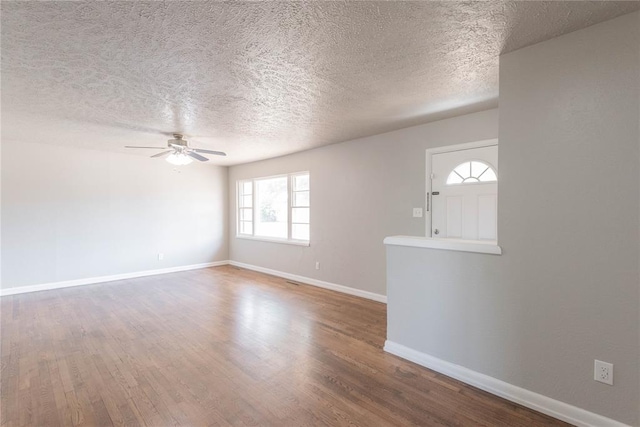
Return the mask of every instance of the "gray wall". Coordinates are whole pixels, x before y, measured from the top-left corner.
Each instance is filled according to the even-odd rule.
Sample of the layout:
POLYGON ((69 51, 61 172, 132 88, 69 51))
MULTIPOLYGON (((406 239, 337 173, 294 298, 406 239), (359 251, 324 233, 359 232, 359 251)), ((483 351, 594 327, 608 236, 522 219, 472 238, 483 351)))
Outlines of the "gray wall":
POLYGON ((502 56, 500 70, 500 121, 499 242, 504 252, 503 257, 400 247, 388 247, 388 338, 392 341, 553 398, 632 425, 640 424, 640 377, 639 192, 640 14, 635 13, 502 56), (594 358, 610 362, 615 365, 615 387, 593 381, 594 358))
POLYGON ((412 208, 424 206, 425 180, 425 148, 497 138, 498 110, 487 111, 342 143, 274 159, 232 167, 229 172, 230 216, 230 256, 232 260, 286 272, 380 294, 386 294, 384 237, 396 234, 425 235, 424 218, 412 218, 412 208), (235 186, 236 180, 300 171, 309 170, 311 182, 311 247, 304 247, 235 238, 236 224, 235 186), (315 270, 315 261, 320 261, 321 270, 315 270))
POLYGON ((16 287, 210 262, 228 259, 227 230, 227 168, 196 164, 181 168, 179 173, 174 172, 174 167, 161 159, 40 144, 2 143, 2 288, 16 287), (165 253, 164 261, 158 261, 158 252, 165 253))

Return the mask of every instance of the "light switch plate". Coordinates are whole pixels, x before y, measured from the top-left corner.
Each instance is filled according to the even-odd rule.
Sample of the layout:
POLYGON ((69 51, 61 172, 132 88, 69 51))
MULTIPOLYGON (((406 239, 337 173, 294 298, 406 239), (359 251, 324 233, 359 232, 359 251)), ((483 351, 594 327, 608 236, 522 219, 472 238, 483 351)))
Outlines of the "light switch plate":
POLYGON ((413 217, 415 218, 419 218, 423 217, 423 209, 421 208, 413 208, 413 217))

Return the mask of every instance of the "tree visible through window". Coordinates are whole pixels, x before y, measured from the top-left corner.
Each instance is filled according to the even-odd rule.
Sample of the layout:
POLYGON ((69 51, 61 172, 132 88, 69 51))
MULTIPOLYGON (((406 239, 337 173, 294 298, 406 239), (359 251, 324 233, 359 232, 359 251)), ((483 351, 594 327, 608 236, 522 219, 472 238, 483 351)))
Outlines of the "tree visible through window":
POLYGON ((449 175, 446 182, 447 185, 451 185, 473 183, 493 182, 497 181, 497 176, 493 168, 484 162, 476 161, 468 161, 470 162, 465 162, 455 167, 454 169, 449 175))

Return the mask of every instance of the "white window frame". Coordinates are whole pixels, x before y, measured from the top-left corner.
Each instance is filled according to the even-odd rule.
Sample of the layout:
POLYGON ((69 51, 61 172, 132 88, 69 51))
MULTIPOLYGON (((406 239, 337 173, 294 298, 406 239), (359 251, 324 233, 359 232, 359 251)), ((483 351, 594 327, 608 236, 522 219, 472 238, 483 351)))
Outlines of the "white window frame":
MULTIPOLYGON (((498 139, 493 139, 483 140, 460 144, 431 148, 426 150, 425 179, 425 216, 425 234, 427 238, 434 238, 432 234, 432 214, 431 210, 432 204, 432 200, 431 196, 432 190, 432 155, 437 154, 459 151, 498 145, 498 139)), ((495 169, 494 165, 490 165, 491 167, 495 169)))
MULTIPOLYGON (((304 246, 310 246, 310 240, 292 239, 293 209, 299 206, 293 206, 294 180, 296 176, 309 175, 309 190, 304 190, 311 192, 310 174, 309 171, 301 171, 292 173, 236 180, 236 238, 295 245, 304 246), (256 188, 256 181, 283 177, 287 177, 287 191, 288 195, 287 206, 288 210, 287 227, 287 239, 279 238, 259 236, 255 235, 256 217, 257 213, 256 204, 257 199, 256 188), (252 234, 244 234, 240 232, 241 215, 241 211, 245 207, 241 207, 240 198, 240 190, 246 182, 251 182, 252 192, 252 234)), ((309 199, 309 206, 304 206, 309 208, 309 227, 311 222, 311 204, 309 199)))

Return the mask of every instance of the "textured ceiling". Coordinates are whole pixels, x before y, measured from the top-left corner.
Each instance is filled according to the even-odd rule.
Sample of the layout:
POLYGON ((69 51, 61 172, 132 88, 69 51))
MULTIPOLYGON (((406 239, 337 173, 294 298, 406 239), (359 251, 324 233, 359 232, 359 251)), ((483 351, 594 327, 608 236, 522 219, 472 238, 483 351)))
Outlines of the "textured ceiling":
MULTIPOLYGON (((283 2, 233 3, 199 2, 1 2, 2 139, 124 151, 122 145, 162 145, 172 131, 187 133, 192 145, 228 152, 227 159, 211 159, 218 164, 237 164, 342 141, 498 105, 498 55, 639 9, 639 2, 454 2, 283 2)), ((132 150, 132 154, 150 155, 143 150, 132 150)))

